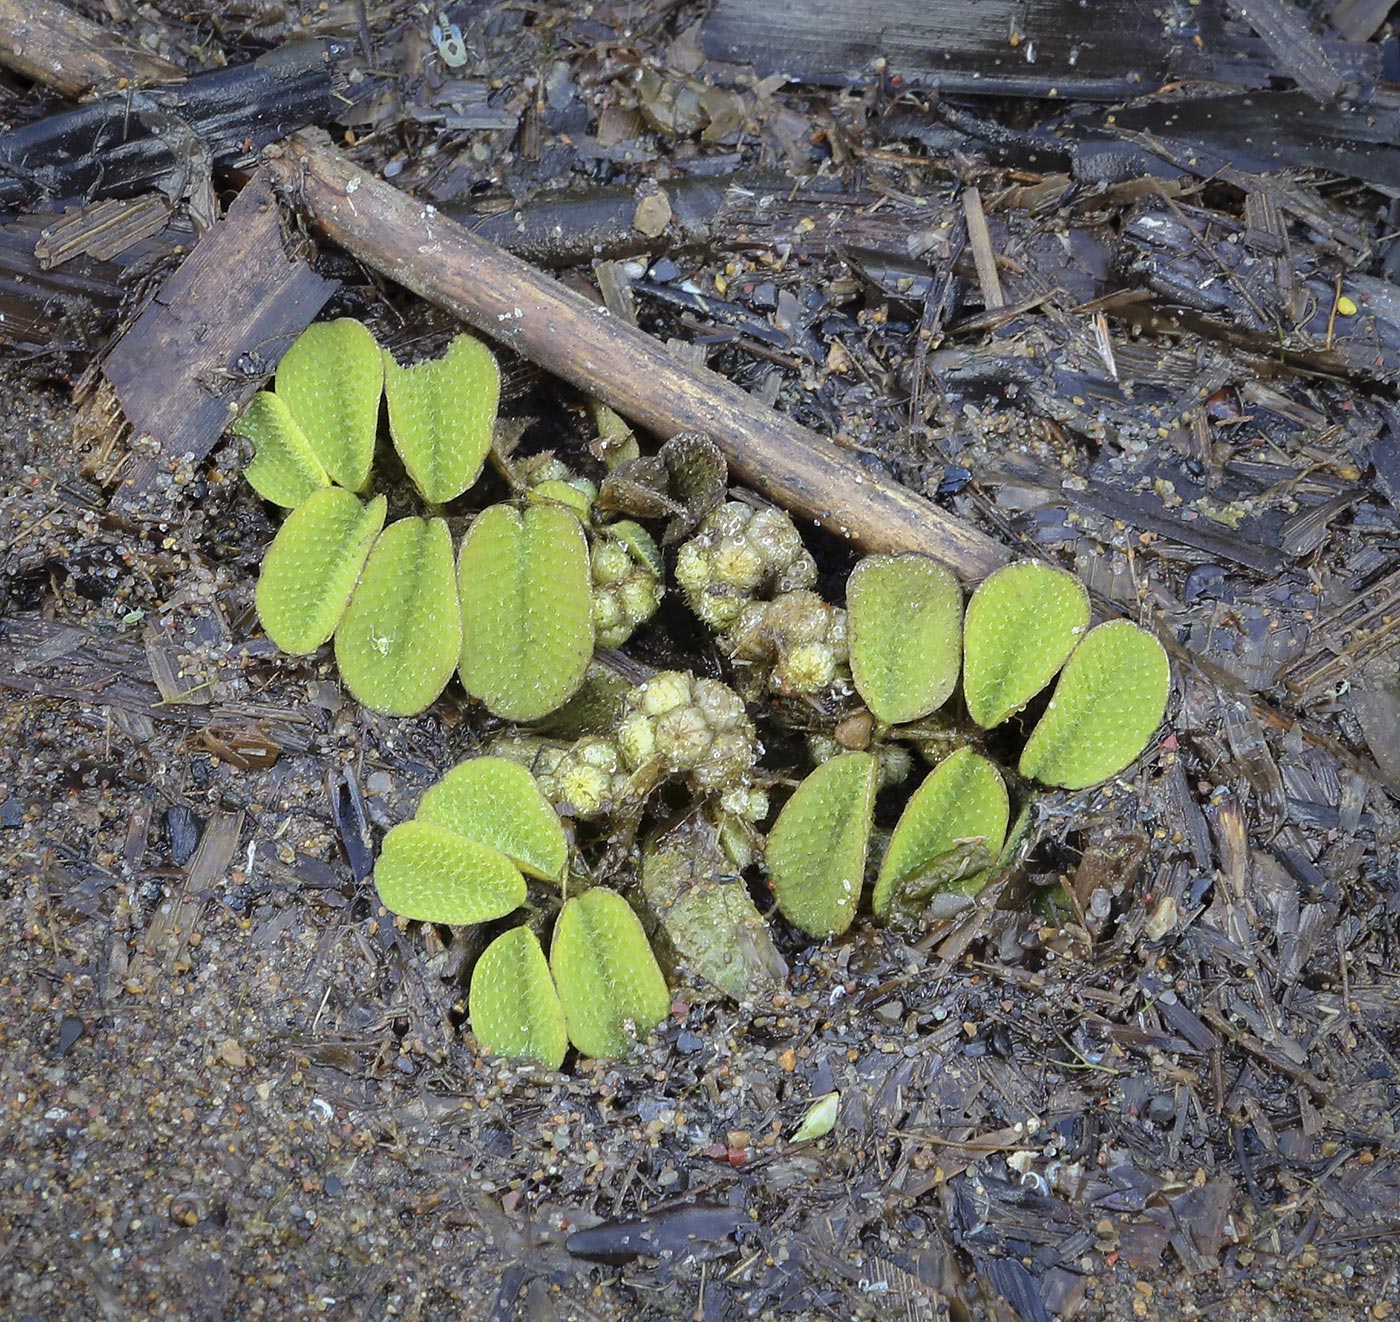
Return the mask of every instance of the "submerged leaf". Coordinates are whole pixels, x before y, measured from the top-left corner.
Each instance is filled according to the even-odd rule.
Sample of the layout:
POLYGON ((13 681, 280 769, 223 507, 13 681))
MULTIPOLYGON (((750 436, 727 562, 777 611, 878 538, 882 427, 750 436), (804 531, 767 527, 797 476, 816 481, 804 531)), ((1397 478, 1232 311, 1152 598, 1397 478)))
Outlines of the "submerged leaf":
POLYGON ((249 439, 254 443, 254 457, 244 469, 245 480, 265 499, 284 508, 295 509, 313 492, 330 485, 330 478, 308 439, 292 417, 285 402, 272 392, 262 391, 253 397, 233 426, 232 431, 249 439))
POLYGON ((276 389, 332 480, 349 490, 360 491, 367 483, 373 456, 383 384, 381 353, 370 332, 356 320, 344 318, 310 325, 292 345, 277 368, 276 389))
POLYGON ((444 521, 407 518, 389 525, 374 544, 335 639, 336 656, 344 682, 356 699, 374 710, 393 715, 411 715, 422 711, 439 695, 451 677, 461 642, 461 624, 457 603, 450 534, 444 521))
POLYGON ((872 905, 876 916, 886 917, 890 912, 897 888, 929 871, 936 861, 958 849, 962 841, 985 840, 988 855, 996 856, 1005 838, 1009 812, 1008 796, 1001 775, 990 761, 963 747, 934 768, 908 802, 892 834, 875 887, 872 905))
POLYGON ((870 555, 857 564, 848 580, 847 601, 850 635, 850 662, 856 689, 875 717, 889 725, 917 720, 942 707, 956 684, 961 658, 961 590, 952 572, 925 555, 870 555))
POLYGON ((562 880, 567 860, 567 842, 559 817, 525 767, 503 758, 486 756, 467 760, 445 774, 424 796, 414 819, 434 823, 504 853, 529 875, 558 882, 562 880))
POLYGON ((1171 675, 1167 655, 1158 640, 1124 619, 1099 625, 1084 638, 1065 666, 1050 703, 1023 751, 1019 768, 1022 774, 1062 788, 1079 789, 1098 783, 1124 769, 1142 752, 1165 711, 1171 675))
POLYGON ((482 1049, 489 1055, 532 1058, 550 1069, 559 1069, 569 1046, 563 1011, 539 941, 530 928, 521 925, 499 935, 479 957, 472 974, 469 993, 470 1024, 482 1049))
POLYGON ((773 890, 780 910, 795 926, 820 939, 844 932, 852 922, 862 890, 878 772, 877 760, 868 753, 845 753, 823 763, 805 779, 784 806, 768 838, 766 855, 773 890))
POLYGON ((499 402, 500 374, 495 357, 485 345, 469 335, 458 335, 442 357, 401 368, 387 349, 383 356, 390 427, 395 446, 409 474, 426 500, 437 505, 456 498, 476 481, 489 450, 499 402))
POLYGON ((670 993, 640 922, 624 898, 608 889, 594 888, 566 902, 556 922, 550 955, 550 964, 571 1040, 584 1055, 616 1058, 626 1053, 634 1036, 642 1037, 666 1017, 670 1003, 670 993))
POLYGON ((580 685, 593 649, 594 635, 592 594, 587 542, 576 516, 558 505, 528 505, 523 511, 505 503, 483 510, 463 540, 457 569, 463 628, 460 665, 464 687, 497 715, 514 721, 535 721, 562 705, 580 685))
POLYGON ((343 617, 362 568, 385 519, 386 500, 379 496, 365 506, 354 494, 337 487, 324 487, 310 495, 285 521, 264 556, 254 599, 266 635, 284 651, 293 654, 309 654, 330 638, 343 617))
POLYGON ((994 572, 978 588, 968 604, 964 629, 964 688, 969 715, 982 728, 992 728, 1022 708, 1049 683, 1089 625, 1090 607, 1086 590, 1076 577, 1041 561, 1019 561, 994 572))
POLYGON ((390 911, 411 919, 453 925, 480 923, 505 916, 525 902, 527 886, 518 868, 502 853, 433 823, 414 820, 396 825, 385 836, 373 875, 381 901, 390 911))

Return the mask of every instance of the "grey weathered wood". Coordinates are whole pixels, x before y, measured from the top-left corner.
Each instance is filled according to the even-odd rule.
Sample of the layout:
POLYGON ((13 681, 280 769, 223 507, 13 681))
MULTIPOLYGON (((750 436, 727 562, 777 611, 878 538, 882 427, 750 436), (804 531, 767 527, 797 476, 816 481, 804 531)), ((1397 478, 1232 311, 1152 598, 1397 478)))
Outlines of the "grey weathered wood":
POLYGON ((53 0, 0 0, 0 63, 71 99, 99 87, 115 90, 120 86, 184 82, 184 70, 86 19, 53 0))

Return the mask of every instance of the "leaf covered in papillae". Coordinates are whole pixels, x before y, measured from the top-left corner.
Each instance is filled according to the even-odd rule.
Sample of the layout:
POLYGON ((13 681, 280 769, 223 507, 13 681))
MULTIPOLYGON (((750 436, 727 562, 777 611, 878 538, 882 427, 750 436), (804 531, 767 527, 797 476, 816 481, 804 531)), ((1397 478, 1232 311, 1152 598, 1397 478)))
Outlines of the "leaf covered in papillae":
POLYGON ((450 535, 443 519, 406 518, 389 525, 374 543, 335 639, 335 654, 344 683, 356 699, 371 709, 391 715, 411 715, 423 711, 442 691, 452 675, 462 638, 450 535))
POLYGON ((359 321, 345 318, 312 324, 300 335, 277 366, 276 393, 284 402, 333 482, 356 492, 366 487, 373 458, 383 384, 382 355, 371 333, 359 321))
POLYGON ((692 817, 643 850, 641 888, 646 907, 685 970, 739 1002, 762 1002, 781 986, 788 970, 773 941, 771 929, 754 904, 742 879, 733 876, 733 866, 720 850, 716 829, 701 816, 692 817))
POLYGON ((994 572, 977 588, 968 604, 964 625, 964 689, 969 715, 982 728, 991 728, 1021 709, 1048 684, 1088 628, 1090 605, 1086 589, 1073 575, 1040 561, 1019 561, 994 572))
POLYGON ((243 471, 247 481, 264 499, 288 509, 296 509, 314 492, 328 486, 331 480, 309 441, 291 415, 285 402, 272 392, 264 391, 255 394, 231 429, 252 441, 255 455, 243 471))
POLYGON ((1063 788, 1080 789, 1114 776, 1141 754, 1163 716, 1169 692, 1170 672, 1166 653, 1158 640, 1128 621, 1120 620, 1099 625, 1084 638, 1065 665, 1050 703, 1022 752, 1020 774, 1063 788))
POLYGON ((293 654, 308 654, 328 640, 341 621, 369 552, 384 523, 387 502, 381 496, 364 505, 354 494, 337 487, 323 487, 311 494, 287 517, 264 556, 254 600, 266 635, 284 651, 293 654))
POLYGON ((457 567, 463 628, 460 669, 464 687, 498 716, 515 721, 536 721, 562 705, 580 686, 594 647, 593 605, 587 542, 578 519, 567 509, 547 503, 520 508, 500 503, 481 512, 464 538, 457 567))
POLYGON ((850 636, 850 661, 855 687, 872 713, 881 721, 892 724, 918 720, 941 707, 955 689, 962 653, 962 591, 949 569, 921 554, 869 556, 858 563, 848 579, 847 602, 850 636))
POLYGON ((529 927, 519 926, 504 932, 489 944, 474 966, 469 989, 470 1025, 483 1051, 492 1055, 531 1058, 551 1069, 558 1069, 568 1049, 568 1037, 563 1011, 540 943, 529 927))
POLYGON ((527 887, 520 870, 502 853, 433 823, 414 820, 397 825, 385 835, 373 877, 382 903, 388 910, 407 918, 452 925, 467 925, 504 917, 525 902, 527 887))
POLYGON ((470 759, 453 768, 425 793, 415 819, 434 823, 504 853, 529 875, 558 882, 563 878, 567 857, 567 841, 557 812, 540 791, 531 773, 523 766, 503 758, 486 756, 470 759))
POLYGON ((772 888, 781 913, 796 926, 814 937, 825 938, 846 931, 854 917, 863 885, 877 780, 877 761, 870 753, 844 753, 821 764, 804 780, 784 806, 767 839, 766 857, 772 888))
POLYGON ((909 800, 891 836, 876 883, 872 903, 876 916, 888 917, 897 888, 929 871, 946 855, 961 850, 965 841, 985 841, 986 856, 995 857, 1005 838, 1009 814, 1008 795, 1000 773, 990 761, 963 747, 936 766, 909 800))
POLYGON ((409 474, 427 502, 440 505, 462 494, 476 481, 489 451, 499 403, 500 375, 496 359, 485 345, 467 334, 455 337, 442 357, 400 367, 387 349, 383 356, 390 428, 393 442, 409 474))
POLYGON ((634 1038, 643 1037, 666 1017, 670 1003, 669 990, 638 918, 620 894, 596 887, 566 901, 556 921, 549 961, 572 1043, 585 1055, 612 1059, 626 1054, 634 1038))

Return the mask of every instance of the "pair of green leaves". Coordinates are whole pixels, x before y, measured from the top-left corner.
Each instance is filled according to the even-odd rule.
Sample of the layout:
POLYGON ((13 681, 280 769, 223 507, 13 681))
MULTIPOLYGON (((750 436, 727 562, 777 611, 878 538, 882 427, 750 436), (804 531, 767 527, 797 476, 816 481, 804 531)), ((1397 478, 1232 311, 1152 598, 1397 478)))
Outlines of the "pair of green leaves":
POLYGON ((436 506, 457 497, 477 480, 490 446, 499 401, 500 377, 495 358, 484 344, 466 335, 456 337, 442 357, 402 368, 359 321, 343 319, 310 325, 285 354, 278 368, 274 390, 257 393, 233 428, 253 441, 256 453, 244 474, 263 498, 293 510, 314 492, 332 484, 357 493, 368 486, 378 428, 381 395, 387 395, 391 438, 409 474, 427 501, 436 506))
POLYGON ((979 726, 992 729, 1023 708, 1063 669, 1056 692, 1020 757, 1020 774, 1065 788, 1084 788, 1118 773, 1140 754, 1164 712, 1170 673, 1164 649, 1151 635, 1124 621, 1109 622, 1087 633, 1091 608, 1085 588, 1073 575, 1039 561, 1020 561, 993 573, 973 594, 963 621, 960 589, 950 572, 925 556, 870 556, 857 565, 848 582, 851 665, 856 688, 875 717, 891 725, 920 719, 940 707, 956 686, 960 663, 968 713, 979 726))
MULTIPOLYGON (((772 886, 780 910, 795 926, 822 939, 845 931, 853 921, 863 888, 872 831, 878 765, 873 754, 858 752, 841 754, 818 767, 789 799, 768 837, 766 856, 772 886)), ((1007 791, 1000 774, 992 763, 964 747, 933 769, 908 803, 889 841, 875 884, 872 905, 877 917, 888 917, 902 891, 916 889, 922 880, 935 889, 950 879, 930 875, 961 846, 974 842, 981 847, 977 855, 990 861, 1000 850, 1005 839, 1009 811, 1007 791)))

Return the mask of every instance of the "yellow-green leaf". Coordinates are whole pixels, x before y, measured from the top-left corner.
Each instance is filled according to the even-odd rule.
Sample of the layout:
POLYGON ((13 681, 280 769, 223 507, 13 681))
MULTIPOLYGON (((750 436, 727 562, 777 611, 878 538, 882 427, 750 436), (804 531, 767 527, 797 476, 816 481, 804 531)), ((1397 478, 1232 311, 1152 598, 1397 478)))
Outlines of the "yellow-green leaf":
POLYGON ((846 931, 854 917, 863 885, 878 771, 876 759, 868 753, 844 753, 823 763, 805 779, 784 806, 768 838, 766 856, 773 890, 780 910, 797 928, 822 939, 846 931))
POLYGON ((276 370, 276 390, 332 480, 349 490, 359 491, 365 487, 372 463, 383 383, 382 356, 370 332, 356 320, 344 318, 310 325, 289 349, 276 370))
POLYGON ((392 912, 411 919, 454 925, 474 924, 505 916, 525 902, 527 887, 519 868, 498 851, 429 822, 411 821, 394 826, 385 836, 373 876, 382 903, 392 912))
POLYGON ((567 1053, 568 1039, 563 1012, 540 943, 529 927, 521 926, 502 933, 483 951, 473 970, 469 993, 470 1024, 482 1049, 488 1054, 535 1059, 549 1069, 558 1069, 567 1053))
POLYGON ((330 478, 310 443, 292 417, 285 402, 272 392, 262 391, 255 395, 233 426, 233 431, 250 439, 255 446, 254 457, 244 469, 244 477, 263 498, 285 508, 296 509, 312 492, 330 485, 330 478))
POLYGON ((1067 662, 1050 703, 1022 753, 1019 770, 1025 776, 1068 789, 1080 789, 1106 779, 1124 769, 1142 752, 1164 713, 1170 685, 1169 661, 1159 640, 1129 622, 1120 619, 1097 626, 1083 640, 1067 662))
POLYGON ((435 505, 454 499, 475 482, 489 450, 499 402, 500 374, 494 355, 483 343, 466 334, 453 339, 443 357, 400 368, 389 351, 384 351, 385 384, 391 433, 396 447, 409 474, 426 500, 435 505))
POLYGON ((944 704, 956 684, 961 658, 961 590, 952 572, 923 554, 868 556, 850 574, 847 591, 850 636, 850 663, 856 689, 872 713, 883 722, 893 724, 921 719, 944 704))
POLYGON ((964 688, 969 714, 982 728, 991 728, 1021 709, 1048 684, 1088 627, 1090 607, 1086 589, 1073 575, 1040 561, 1019 561, 994 572, 976 590, 967 607, 964 630, 964 688))
POLYGON ((834 1129, 839 1114, 840 1092, 833 1091, 822 1096, 810 1105, 791 1141, 795 1143, 813 1141, 825 1136, 834 1129))
POLYGON ((432 822, 502 852, 531 876, 562 882, 567 859, 567 842, 559 817, 525 767, 503 758, 487 756, 469 759, 451 770, 424 795, 415 820, 432 822))
POLYGON ((461 639, 450 535, 444 520, 407 518, 386 527, 372 548, 335 639, 335 653, 345 685, 361 703, 377 711, 395 715, 413 715, 425 709, 444 689, 452 674, 461 639))
POLYGON ((1002 777, 993 763, 964 747, 937 765, 910 799, 893 832, 876 883, 872 904, 876 916, 887 917, 897 887, 931 868, 942 856, 959 849, 962 842, 984 840, 988 856, 994 857, 1003 846, 1009 814, 1008 797, 1002 777))
POLYGON ((588 548, 582 528, 574 514, 557 505, 529 505, 524 510, 502 503, 480 513, 462 542, 458 568, 463 630, 460 665, 464 687, 497 715, 515 721, 535 721, 562 705, 579 687, 593 650, 594 632, 588 548))
POLYGON ((387 501, 379 496, 365 506, 354 494, 337 487, 324 487, 314 492, 288 516, 264 556, 255 596, 258 615, 268 638, 290 654, 309 654, 329 639, 344 615, 361 570, 384 521, 387 501))
POLYGON ((642 1037, 666 1017, 670 1003, 669 990, 638 918, 620 894, 596 887, 566 902, 557 920, 550 952, 550 965, 572 1043, 585 1055, 612 1058, 626 1053, 634 1037, 642 1037))

